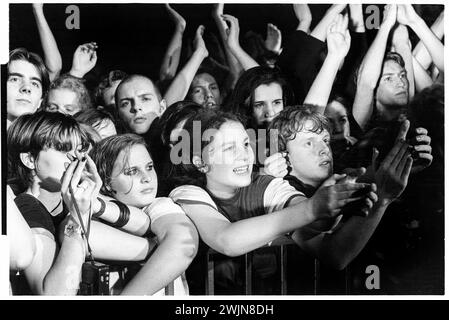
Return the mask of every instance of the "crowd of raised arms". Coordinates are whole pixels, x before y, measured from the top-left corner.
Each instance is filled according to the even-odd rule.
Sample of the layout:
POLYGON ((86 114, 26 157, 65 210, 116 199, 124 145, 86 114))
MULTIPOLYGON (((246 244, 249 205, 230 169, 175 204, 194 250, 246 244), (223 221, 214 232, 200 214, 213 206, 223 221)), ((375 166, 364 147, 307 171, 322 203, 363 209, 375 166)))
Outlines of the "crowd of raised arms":
MULTIPOLYGON (((7 224, 10 247, 11 294, 21 294, 14 285, 18 272, 25 279, 27 295, 77 295, 85 261, 138 263, 138 270, 114 293, 126 295, 165 294, 164 288, 174 283, 174 295, 204 294, 207 270, 205 256, 210 248, 222 255, 215 263, 215 294, 241 294, 244 282, 244 262, 238 257, 270 244, 279 237, 290 237, 304 253, 333 269, 343 270, 364 250, 381 222, 389 215, 399 217, 406 211, 428 208, 427 221, 435 211, 441 214, 443 186, 444 31, 443 10, 433 22, 426 22, 411 4, 381 6, 383 17, 373 39, 367 41, 362 4, 332 4, 321 17, 312 16, 308 4, 291 4, 299 24, 288 40, 274 24, 268 24, 266 38, 254 36, 243 45, 238 17, 227 14, 224 3, 215 5, 211 14, 219 31, 217 35, 226 61, 211 60, 204 38, 205 26, 197 26, 191 53, 183 66, 179 64, 186 21, 171 5, 164 5, 175 27, 159 69, 158 80, 139 74, 127 74, 120 66, 104 75, 94 91, 87 89, 84 76, 97 65, 97 42, 78 45, 69 73, 61 74, 62 58, 41 4, 32 4, 44 57, 23 48, 11 49, 7 69, 7 224), (415 202, 403 201, 408 189, 419 190, 410 196, 415 202)), ((276 253, 255 251, 253 261, 256 294, 277 294, 273 278, 279 268, 276 253)), ((406 256, 406 248, 396 255, 406 256)))

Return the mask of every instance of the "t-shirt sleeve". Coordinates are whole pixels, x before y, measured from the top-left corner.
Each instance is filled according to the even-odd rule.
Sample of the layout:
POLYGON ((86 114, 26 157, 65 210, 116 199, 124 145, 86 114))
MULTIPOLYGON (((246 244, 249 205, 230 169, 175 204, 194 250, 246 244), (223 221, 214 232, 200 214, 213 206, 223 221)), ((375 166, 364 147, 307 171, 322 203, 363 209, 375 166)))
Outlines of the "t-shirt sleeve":
POLYGON ((181 205, 184 204, 198 204, 207 205, 211 207, 216 210, 218 209, 215 203, 208 193, 203 189, 197 186, 191 185, 186 185, 175 188, 170 194, 169 197, 176 203, 181 205))
POLYGON ((24 218, 28 224, 30 228, 42 228, 48 230, 54 237, 56 232, 54 224, 49 214, 43 206, 37 199, 30 195, 22 194, 17 196, 14 200, 19 210, 24 218))
POLYGON ((150 218, 152 224, 155 221, 159 218, 166 215, 173 214, 179 214, 186 215, 182 209, 179 205, 175 204, 172 199, 164 197, 160 197, 155 199, 150 205, 144 208, 144 211, 150 218))
POLYGON ((299 197, 304 197, 303 193, 298 191, 294 188, 286 181, 280 178, 275 178, 270 182, 265 190, 264 195, 264 206, 266 213, 270 213, 278 211, 288 206, 292 199, 299 197))

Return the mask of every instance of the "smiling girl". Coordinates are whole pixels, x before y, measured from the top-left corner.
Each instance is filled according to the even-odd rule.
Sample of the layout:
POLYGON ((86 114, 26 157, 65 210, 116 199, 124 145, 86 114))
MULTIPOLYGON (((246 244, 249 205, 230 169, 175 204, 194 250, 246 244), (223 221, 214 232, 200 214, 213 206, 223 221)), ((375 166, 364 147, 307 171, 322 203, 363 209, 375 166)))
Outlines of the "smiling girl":
MULTIPOLYGON (((232 114, 213 111, 202 111, 187 121, 185 128, 190 135, 190 149, 189 161, 179 165, 175 182, 178 186, 170 193, 170 197, 183 208, 189 218, 193 221, 205 245, 229 257, 236 257, 266 245, 277 238, 321 218, 335 216, 343 205, 354 200, 351 196, 353 192, 363 187, 363 184, 342 184, 338 186, 322 186, 310 200, 281 179, 270 176, 257 176, 252 174, 254 158, 253 151, 249 143, 249 138, 241 122, 232 114), (197 129, 197 125, 201 125, 201 150, 194 150, 197 129)), ((219 269, 215 271, 217 293, 222 283, 226 293, 241 293, 241 276, 238 262, 225 260, 219 269)), ((203 285, 202 281, 188 278, 193 293, 200 293, 203 285)), ((259 273, 262 277, 263 270, 269 262, 255 263, 255 274, 259 273)), ((206 250, 201 250, 196 260, 200 261, 206 250)))

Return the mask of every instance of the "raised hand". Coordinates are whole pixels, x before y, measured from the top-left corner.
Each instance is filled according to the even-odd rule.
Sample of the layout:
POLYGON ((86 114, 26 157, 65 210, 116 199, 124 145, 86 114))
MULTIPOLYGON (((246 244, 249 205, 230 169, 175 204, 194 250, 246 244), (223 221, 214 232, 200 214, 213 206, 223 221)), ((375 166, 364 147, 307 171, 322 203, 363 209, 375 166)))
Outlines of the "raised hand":
POLYGON ((214 5, 214 9, 212 12, 212 16, 218 25, 218 28, 220 32, 223 39, 227 39, 228 27, 226 23, 223 19, 224 9, 224 3, 219 3, 214 5))
POLYGON ((279 54, 281 51, 282 39, 282 35, 281 31, 273 24, 269 23, 267 25, 267 35, 266 39, 264 43, 266 49, 275 52, 279 54))
POLYGON ((388 28, 392 28, 395 25, 397 17, 397 5, 395 4, 388 4, 384 6, 383 16, 383 20, 382 25, 388 28))
POLYGON ((296 3, 292 5, 296 16, 299 22, 297 29, 297 30, 301 30, 307 33, 309 32, 309 30, 312 20, 312 15, 309 7, 308 4, 296 3))
POLYGON ((329 25, 327 33, 327 39, 328 54, 337 56, 340 58, 344 58, 347 54, 349 50, 351 42, 350 34, 348 28, 348 16, 344 15, 338 14, 332 23, 329 25))
POLYGON ((238 47, 240 46, 239 41, 239 35, 240 31, 239 26, 239 20, 235 17, 231 15, 227 14, 225 14, 221 16, 225 22, 228 23, 229 27, 227 31, 227 37, 226 41, 229 47, 234 48, 238 47))
POLYGON ((287 158, 286 160, 287 153, 284 152, 282 153, 279 152, 274 154, 267 158, 264 162, 264 173, 268 175, 271 175, 275 177, 282 178, 286 175, 287 175, 288 171, 287 158))
POLYGON ((396 143, 377 168, 377 158, 380 152, 376 149, 373 150, 372 162, 372 166, 375 170, 374 179, 378 188, 378 192, 380 203, 383 205, 387 205, 402 194, 407 184, 409 175, 411 171, 413 161, 410 152, 410 145, 406 143, 405 138, 410 126, 409 120, 405 120, 401 125, 399 132, 396 138, 396 143))
POLYGON ((70 70, 70 74, 74 76, 82 78, 86 74, 93 69, 97 61, 97 57, 96 50, 98 47, 96 42, 91 42, 78 46, 73 55, 72 69, 70 70))
POLYGON ((411 4, 400 4, 402 5, 398 5, 397 12, 397 21, 402 24, 406 25, 410 25, 416 22, 420 19, 419 15, 416 12, 411 4))
POLYGON ((195 35, 195 37, 193 41, 193 46, 194 44, 195 51, 199 51, 203 53, 206 58, 208 55, 208 51, 205 44, 203 37, 204 32, 205 28, 203 25, 200 25, 197 29, 195 35))
POLYGON ((344 206, 348 205, 349 203, 363 199, 367 195, 358 196, 354 193, 363 189, 371 188, 371 184, 348 182, 340 182, 341 180, 346 178, 346 174, 334 174, 324 182, 311 198, 312 206, 312 213, 316 219, 320 219, 334 217, 338 215, 344 206))
POLYGON ((165 6, 169 15, 170 19, 175 23, 177 29, 183 32, 185 30, 186 26, 186 20, 176 11, 167 3, 165 6))

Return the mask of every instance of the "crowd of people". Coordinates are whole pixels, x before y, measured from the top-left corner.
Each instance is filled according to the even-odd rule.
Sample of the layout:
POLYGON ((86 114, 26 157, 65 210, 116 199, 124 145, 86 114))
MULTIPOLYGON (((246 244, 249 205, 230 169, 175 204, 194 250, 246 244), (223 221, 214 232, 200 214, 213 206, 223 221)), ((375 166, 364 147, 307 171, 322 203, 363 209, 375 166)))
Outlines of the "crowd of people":
MULTIPOLYGON (((299 25, 287 40, 275 25, 268 24, 266 38, 251 31, 241 37, 238 17, 225 13, 225 4, 216 4, 211 14, 218 30, 217 50, 223 50, 223 62, 212 58, 204 39, 205 26, 198 26, 186 64, 179 66, 184 31, 188 22, 169 4, 164 5, 175 27, 156 79, 118 69, 108 71, 92 90, 87 88, 85 77, 97 64, 97 42, 83 43, 75 50, 70 71, 61 75, 62 58, 41 4, 32 4, 44 57, 23 48, 11 49, 7 69, 6 123, 7 127, 7 226, 10 248, 11 294, 60 295, 79 295, 85 263, 133 263, 139 267, 114 290, 114 294, 133 295, 165 294, 165 288, 172 283, 175 295, 205 295, 207 267, 205 258, 210 248, 219 254, 214 264, 215 294, 244 294, 245 275, 243 255, 253 251, 254 294, 278 294, 279 254, 269 246, 276 238, 287 237, 297 244, 296 255, 318 260, 325 269, 342 270, 351 265, 353 293, 372 293, 365 288, 366 266, 375 265, 381 269, 381 293, 443 293, 444 245, 444 11, 429 26, 412 4, 388 4, 383 7, 382 21, 373 38, 367 38, 362 4, 332 4, 321 17, 313 17, 308 4, 291 4, 299 25)), ((305 259, 289 259, 289 294, 301 293, 293 277, 305 259)))

